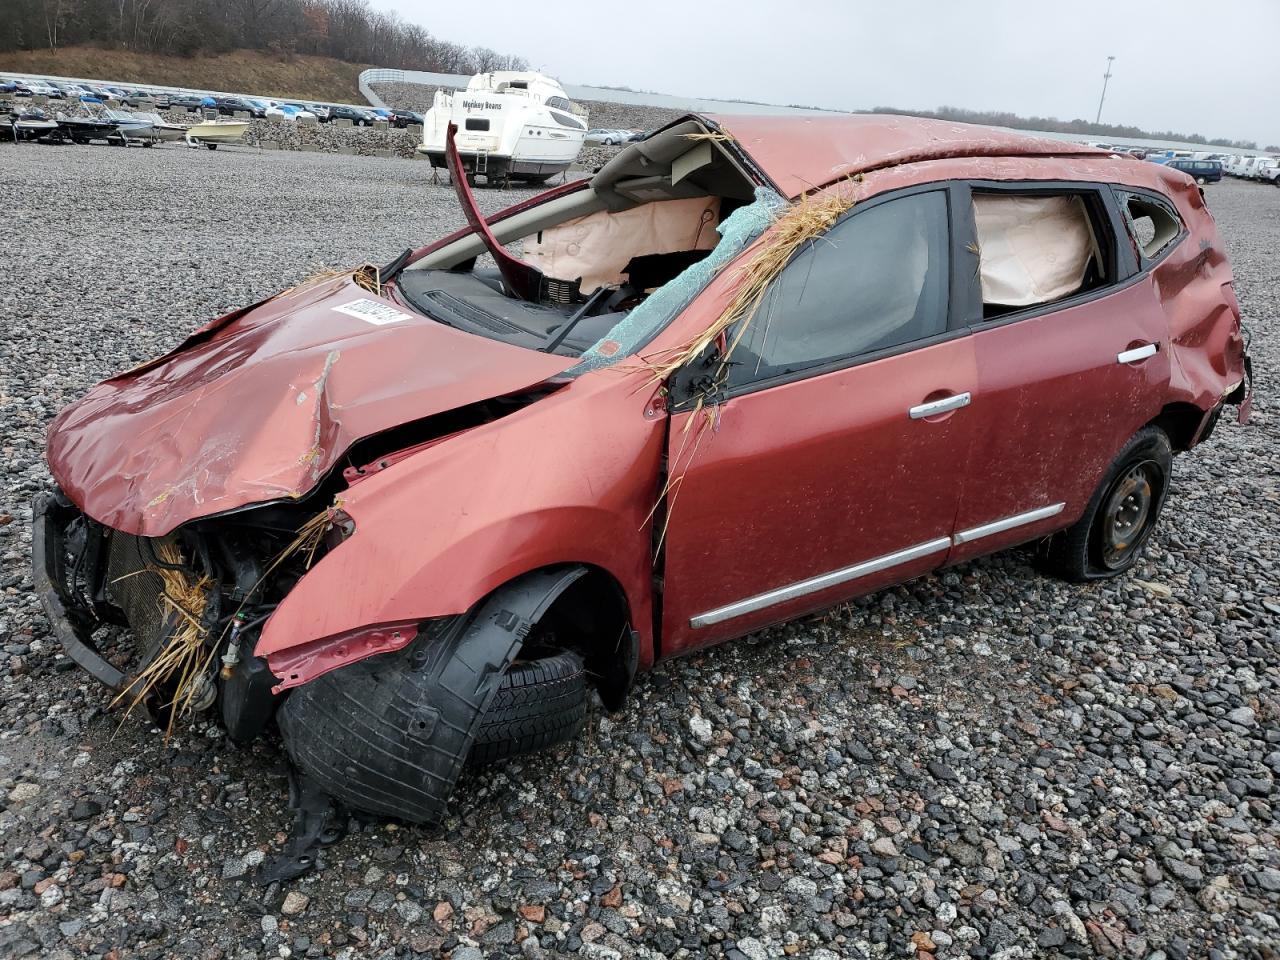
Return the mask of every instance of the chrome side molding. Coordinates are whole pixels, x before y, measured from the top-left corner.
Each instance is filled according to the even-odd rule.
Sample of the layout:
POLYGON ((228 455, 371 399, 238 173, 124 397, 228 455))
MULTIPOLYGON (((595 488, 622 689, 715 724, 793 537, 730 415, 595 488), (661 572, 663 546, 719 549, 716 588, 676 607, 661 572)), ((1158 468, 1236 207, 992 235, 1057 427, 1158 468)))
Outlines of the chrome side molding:
POLYGON ((814 593, 956 546, 1055 516, 1063 511, 1066 502, 1059 502, 961 531, 950 537, 942 537, 766 592, 691 617, 690 626, 695 629, 712 625, 814 593))
POLYGON ((934 553, 948 549, 952 543, 949 537, 942 537, 782 587, 697 615, 690 620, 690 627, 698 628, 712 625, 781 603, 798 598, 934 553))
POLYGON ((1004 518, 958 532, 952 538, 955 545, 963 544, 1057 515, 1066 507, 1064 501, 1004 518))

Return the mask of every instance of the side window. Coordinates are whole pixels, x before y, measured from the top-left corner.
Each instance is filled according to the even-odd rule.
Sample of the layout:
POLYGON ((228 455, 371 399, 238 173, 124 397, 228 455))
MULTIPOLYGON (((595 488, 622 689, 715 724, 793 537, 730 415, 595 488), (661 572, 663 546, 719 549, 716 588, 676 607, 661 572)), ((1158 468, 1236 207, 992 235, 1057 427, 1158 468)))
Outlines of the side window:
MULTIPOLYGON (((796 255, 773 283, 733 349, 729 386, 753 382, 838 360, 897 346, 946 331, 950 264, 947 197, 944 191, 931 191, 898 198, 854 211, 796 255)), ((741 332, 736 328, 728 332, 730 343, 741 332)))
POLYGON ((1114 283, 1112 245, 1099 194, 1091 191, 1041 193, 973 191, 973 203, 984 319, 989 319, 1037 306, 1056 302, 1114 283))
POLYGON ((1182 223, 1170 206, 1165 203, 1147 195, 1119 192, 1118 197, 1125 207, 1127 221, 1135 244, 1146 260, 1154 259, 1174 242, 1182 233, 1182 223))

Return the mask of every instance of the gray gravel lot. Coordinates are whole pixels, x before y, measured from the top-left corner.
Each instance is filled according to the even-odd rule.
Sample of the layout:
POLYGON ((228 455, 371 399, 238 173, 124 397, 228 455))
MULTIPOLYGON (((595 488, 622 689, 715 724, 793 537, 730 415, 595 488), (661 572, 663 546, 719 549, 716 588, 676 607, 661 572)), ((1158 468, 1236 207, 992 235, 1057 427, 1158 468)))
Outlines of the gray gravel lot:
MULTIPOLYGON (((1280 189, 1233 182, 1207 188, 1231 252, 1260 380, 1251 424, 1224 423, 1209 445, 1177 461, 1171 506, 1139 570, 1115 583, 1081 587, 1040 579, 1016 552, 963 566, 659 669, 641 680, 624 715, 596 714, 582 741, 463 780, 451 819, 436 830, 368 824, 324 855, 324 869, 284 890, 254 888, 236 878, 280 845, 287 822, 284 766, 275 740, 238 750, 211 725, 195 725, 169 743, 137 717, 121 722, 101 689, 61 657, 31 588, 29 498, 46 480, 42 432, 55 411, 100 378, 163 351, 209 317, 268 295, 321 267, 386 260, 463 222, 449 191, 429 186, 423 163, 307 154, 0 146, 5 217, 0 314, 0 684, 0 957, 544 956, 911 957, 1275 957, 1280 935, 1280 838, 1274 782, 1280 771, 1280 440, 1271 373, 1280 363, 1280 189)), ((480 190, 488 209, 528 194, 480 190)))

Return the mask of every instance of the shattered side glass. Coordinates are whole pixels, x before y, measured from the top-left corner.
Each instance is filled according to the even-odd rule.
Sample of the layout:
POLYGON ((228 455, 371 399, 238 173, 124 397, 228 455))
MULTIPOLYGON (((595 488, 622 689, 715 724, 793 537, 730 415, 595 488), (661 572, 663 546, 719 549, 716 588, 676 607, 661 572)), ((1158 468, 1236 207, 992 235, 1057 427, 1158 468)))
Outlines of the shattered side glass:
POLYGON ((692 265, 652 294, 583 354, 579 363, 565 373, 569 376, 576 376, 612 365, 633 354, 677 316, 712 279, 719 270, 734 259, 770 226, 788 203, 777 192, 757 186, 754 202, 735 211, 716 227, 722 239, 707 257, 692 265))

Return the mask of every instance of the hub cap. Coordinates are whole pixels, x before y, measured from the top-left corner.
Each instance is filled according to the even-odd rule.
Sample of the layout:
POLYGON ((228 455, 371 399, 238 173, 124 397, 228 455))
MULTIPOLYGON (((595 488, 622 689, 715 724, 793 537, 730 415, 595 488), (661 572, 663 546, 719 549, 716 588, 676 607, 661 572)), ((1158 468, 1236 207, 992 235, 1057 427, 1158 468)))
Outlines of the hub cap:
POLYGON ((1116 569, 1125 565, 1142 545, 1151 528, 1160 475, 1158 466, 1153 461, 1145 461, 1129 468, 1114 483, 1105 503, 1102 518, 1102 562, 1109 569, 1116 569))

